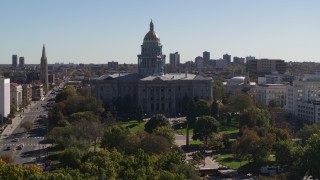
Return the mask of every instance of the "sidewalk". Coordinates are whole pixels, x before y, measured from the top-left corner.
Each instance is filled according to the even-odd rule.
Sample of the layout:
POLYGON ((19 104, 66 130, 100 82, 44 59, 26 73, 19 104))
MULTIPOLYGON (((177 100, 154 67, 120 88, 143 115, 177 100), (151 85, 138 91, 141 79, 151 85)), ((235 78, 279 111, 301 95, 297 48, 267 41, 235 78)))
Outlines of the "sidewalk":
POLYGON ((1 139, 3 139, 12 134, 13 131, 19 126, 21 122, 24 118, 25 116, 24 114, 29 112, 32 107, 33 108, 38 102, 39 101, 33 102, 32 100, 31 104, 31 108, 30 106, 30 104, 27 110, 26 108, 23 114, 22 112, 22 115, 20 119, 20 112, 15 114, 16 116, 16 117, 12 119, 12 124, 8 124, 1 134, 0 140, 1 139))

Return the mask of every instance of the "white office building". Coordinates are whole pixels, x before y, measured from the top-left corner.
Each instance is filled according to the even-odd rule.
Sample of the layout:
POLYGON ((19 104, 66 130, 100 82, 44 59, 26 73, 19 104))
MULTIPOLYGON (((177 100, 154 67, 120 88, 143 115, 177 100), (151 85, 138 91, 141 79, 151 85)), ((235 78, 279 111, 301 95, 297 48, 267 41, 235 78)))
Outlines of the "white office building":
POLYGON ((1 77, 0 78, 0 115, 4 117, 7 117, 8 114, 10 114, 10 79, 5 78, 1 77))
POLYGON ((273 106, 282 107, 284 106, 286 101, 286 97, 287 85, 283 84, 264 84, 256 86, 255 92, 256 94, 255 99, 258 104, 266 106, 273 106))
POLYGON ((291 113, 301 119, 306 123, 311 124, 320 122, 320 74, 313 75, 306 75, 298 80, 294 80, 292 86, 288 86, 287 93, 285 110, 290 113, 291 113))

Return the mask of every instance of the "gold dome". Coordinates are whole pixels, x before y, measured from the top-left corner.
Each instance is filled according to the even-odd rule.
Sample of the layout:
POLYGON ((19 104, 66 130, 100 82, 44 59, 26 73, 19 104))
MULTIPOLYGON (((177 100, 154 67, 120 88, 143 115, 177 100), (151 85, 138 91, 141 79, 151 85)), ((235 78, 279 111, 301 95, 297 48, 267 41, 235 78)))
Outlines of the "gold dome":
POLYGON ((154 26, 152 21, 151 19, 150 26, 150 31, 146 34, 144 38, 144 42, 160 42, 160 39, 158 35, 156 34, 154 30, 154 26))

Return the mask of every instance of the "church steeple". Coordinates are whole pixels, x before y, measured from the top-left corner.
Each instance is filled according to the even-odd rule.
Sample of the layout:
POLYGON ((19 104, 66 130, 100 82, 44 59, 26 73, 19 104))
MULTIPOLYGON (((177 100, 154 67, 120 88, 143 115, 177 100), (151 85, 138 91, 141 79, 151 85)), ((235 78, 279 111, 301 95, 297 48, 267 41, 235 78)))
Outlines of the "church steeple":
POLYGON ((42 56, 40 62, 40 80, 42 81, 45 93, 47 94, 48 90, 49 90, 48 77, 48 67, 46 53, 45 49, 45 45, 43 45, 42 54, 42 56))
POLYGON ((45 45, 43 45, 42 56, 42 58, 46 58, 45 45))
POLYGON ((154 25, 152 21, 152 20, 151 18, 150 27, 150 31, 153 32, 154 30, 154 25))

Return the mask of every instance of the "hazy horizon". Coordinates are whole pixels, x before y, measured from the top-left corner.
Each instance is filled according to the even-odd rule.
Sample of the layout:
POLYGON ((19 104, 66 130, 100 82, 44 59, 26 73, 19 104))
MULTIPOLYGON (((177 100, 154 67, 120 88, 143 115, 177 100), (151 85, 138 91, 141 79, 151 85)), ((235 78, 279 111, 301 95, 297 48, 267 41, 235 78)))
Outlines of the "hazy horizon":
POLYGON ((119 63, 136 64, 137 59, 144 36, 148 32, 150 20, 154 22, 156 32, 160 37, 163 48, 163 54, 167 54, 167 63, 170 53, 179 52, 182 62, 193 60, 198 56, 202 56, 202 51, 209 51, 212 59, 220 59, 224 53, 239 57, 252 56, 258 58, 281 59, 288 61, 311 61, 320 62, 320 55, 319 51, 320 43, 320 26, 318 22, 320 15, 320 1, 313 0, 307 1, 291 0, 275 1, 277 0, 263 1, 246 0, 242 1, 214 1, 210 0, 196 1, 170 1, 152 2, 144 0, 138 1, 127 1, 123 0, 111 2, 107 1, 97 1, 91 2, 82 0, 76 1, 42 1, 38 0, 22 1, 3 1, 0 8, 0 18, 2 25, 0 32, 0 64, 11 64, 11 58, 13 54, 25 57, 25 64, 39 64, 44 43, 49 64, 65 62, 63 63, 105 64, 110 61, 118 61, 119 63))

